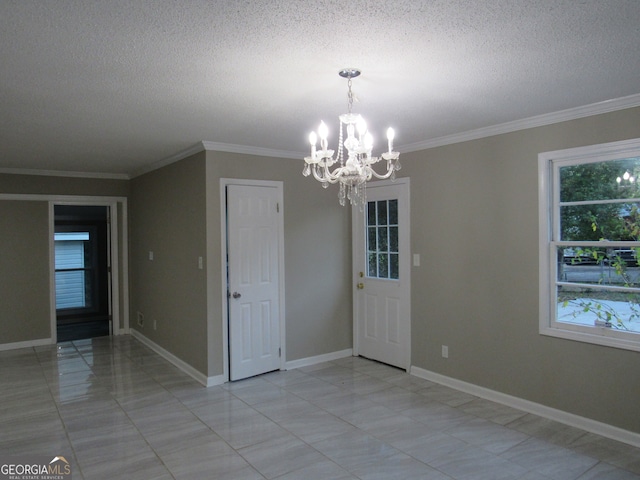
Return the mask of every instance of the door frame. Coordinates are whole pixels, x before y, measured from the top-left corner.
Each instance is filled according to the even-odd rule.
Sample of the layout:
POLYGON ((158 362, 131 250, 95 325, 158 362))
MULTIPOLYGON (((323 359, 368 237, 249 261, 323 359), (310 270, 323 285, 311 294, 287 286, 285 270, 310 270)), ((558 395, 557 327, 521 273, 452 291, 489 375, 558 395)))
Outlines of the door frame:
MULTIPOLYGON (((402 177, 395 180, 382 180, 369 183, 367 188, 384 187, 401 187, 401 192, 399 196, 403 196, 406 220, 404 227, 407 240, 401 246, 403 253, 401 252, 400 265, 406 265, 409 297, 406 307, 406 311, 408 318, 408 334, 406 353, 406 371, 409 372, 411 367, 411 325, 412 321, 411 312, 411 278, 410 223, 411 216, 410 203, 410 177, 402 177)), ((362 230, 364 226, 356 221, 359 217, 364 221, 366 215, 358 213, 359 206, 355 205, 352 209, 352 260, 353 336, 353 356, 359 356, 359 306, 357 284, 363 280, 358 277, 358 272, 363 271, 358 259, 364 254, 364 243, 355 241, 362 237, 362 230)))
POLYGON ((128 256, 127 205, 126 198, 111 197, 58 196, 49 199, 49 240, 50 262, 50 285, 51 333, 52 343, 57 343, 57 317, 55 293, 55 248, 54 244, 55 224, 55 214, 54 209, 55 205, 96 206, 109 206, 108 237, 108 244, 111 267, 109 276, 108 289, 110 313, 111 318, 110 335, 114 336, 129 333, 129 313, 128 256), (122 233, 119 228, 118 205, 122 205, 122 233), (120 285, 120 257, 122 257, 123 272, 122 276, 124 285, 120 285), (122 253, 117 243, 120 236, 122 240, 122 253), (123 300, 120 299, 120 290, 123 294, 123 300), (123 328, 120 328, 121 319, 123 319, 123 328), (119 307, 122 302, 124 311, 119 307))
MULTIPOLYGON (((105 214, 98 219, 92 217, 88 218, 80 216, 59 220, 57 209, 63 205, 55 203, 54 208, 55 216, 54 221, 55 235, 64 232, 75 232, 84 231, 89 234, 88 242, 92 251, 92 269, 91 290, 92 302, 89 307, 72 307, 60 312, 56 304, 58 328, 61 320, 70 323, 79 318, 93 317, 95 314, 109 317, 109 332, 111 336, 111 317, 112 313, 111 296, 111 267, 112 263, 110 241, 110 206, 98 206, 105 214)), ((83 205, 79 208, 92 208, 93 206, 83 205)), ((57 249, 55 255, 57 261, 57 249)))
POLYGON ((221 221, 220 225, 221 239, 221 285, 223 364, 223 382, 229 382, 230 375, 229 354, 229 320, 228 297, 227 256, 227 227, 226 186, 233 185, 263 187, 276 188, 281 218, 278 227, 278 263, 279 275, 278 296, 280 315, 279 323, 280 331, 280 370, 285 369, 286 360, 285 303, 284 234, 283 185, 283 181, 254 180, 225 178, 220 178, 220 215, 221 221))

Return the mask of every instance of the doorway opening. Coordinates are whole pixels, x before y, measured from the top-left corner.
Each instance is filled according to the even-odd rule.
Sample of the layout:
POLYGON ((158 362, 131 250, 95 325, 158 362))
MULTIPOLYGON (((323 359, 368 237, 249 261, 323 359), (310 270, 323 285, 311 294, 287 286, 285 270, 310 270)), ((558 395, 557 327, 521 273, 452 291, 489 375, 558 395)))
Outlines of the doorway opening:
POLYGON ((106 336, 112 334, 111 317, 110 250, 109 240, 110 206, 54 205, 55 296, 57 341, 59 342, 106 336))

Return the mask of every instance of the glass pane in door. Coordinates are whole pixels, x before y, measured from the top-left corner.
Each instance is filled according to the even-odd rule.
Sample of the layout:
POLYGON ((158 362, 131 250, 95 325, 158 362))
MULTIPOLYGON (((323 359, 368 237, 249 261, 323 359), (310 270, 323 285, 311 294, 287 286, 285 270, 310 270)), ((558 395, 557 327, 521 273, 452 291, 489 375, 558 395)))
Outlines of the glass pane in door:
POLYGON ((367 273, 368 277, 388 279, 399 279, 398 224, 398 204, 397 200, 368 201, 367 208, 367 273))

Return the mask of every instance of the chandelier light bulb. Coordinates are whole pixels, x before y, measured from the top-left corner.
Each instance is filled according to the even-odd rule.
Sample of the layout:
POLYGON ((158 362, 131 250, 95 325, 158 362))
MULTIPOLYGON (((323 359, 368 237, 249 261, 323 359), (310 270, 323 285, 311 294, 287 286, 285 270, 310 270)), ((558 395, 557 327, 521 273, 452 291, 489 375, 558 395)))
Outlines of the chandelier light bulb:
POLYGON ((361 137, 367 133, 367 128, 366 121, 360 116, 358 120, 356 125, 359 136, 361 137))
POLYGON ((320 143, 321 149, 324 153, 325 152, 327 151, 328 143, 328 128, 326 124, 322 121, 321 122, 318 129, 318 134, 320 138, 320 143))
POLYGON ((388 147, 388 152, 391 153, 393 148, 393 141, 395 137, 395 132, 393 128, 389 127, 387 131, 388 147))
POLYGON ((364 136, 364 146, 367 152, 371 151, 373 147, 373 137, 370 132, 366 132, 364 136))
POLYGON ((311 157, 314 158, 316 154, 316 149, 317 137, 316 133, 312 131, 309 135, 309 141, 311 145, 311 157))
POLYGON ((328 128, 326 124, 322 121, 321 122, 318 129, 318 134, 321 140, 326 140, 328 137, 328 128))

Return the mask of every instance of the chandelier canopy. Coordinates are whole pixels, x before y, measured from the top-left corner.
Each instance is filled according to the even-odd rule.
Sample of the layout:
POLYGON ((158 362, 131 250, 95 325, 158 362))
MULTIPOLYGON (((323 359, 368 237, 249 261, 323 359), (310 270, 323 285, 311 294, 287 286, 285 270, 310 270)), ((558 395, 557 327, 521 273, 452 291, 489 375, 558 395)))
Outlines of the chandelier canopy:
POLYGON ((394 130, 390 127, 387 131, 388 150, 379 157, 372 156, 373 144, 373 138, 367 127, 366 123, 361 115, 352 113, 353 96, 352 89, 352 79, 362 74, 358 69, 342 69, 338 74, 348 80, 348 113, 339 116, 340 126, 337 153, 334 159, 334 150, 328 149, 328 129, 325 123, 321 122, 317 132, 311 132, 309 139, 311 146, 311 155, 304 158, 305 163, 303 171, 303 176, 308 176, 312 173, 314 178, 320 182, 324 188, 336 183, 340 183, 339 198, 340 204, 344 206, 348 198, 351 205, 358 205, 363 206, 366 202, 366 183, 374 177, 380 179, 395 178, 395 172, 400 170, 399 152, 393 151, 394 130), (386 171, 381 173, 376 172, 372 166, 382 160, 386 161, 386 171), (329 170, 334 164, 339 164, 335 169, 329 170), (319 138, 321 148, 316 147, 319 138), (346 139, 344 139, 344 132, 346 128, 346 139))

